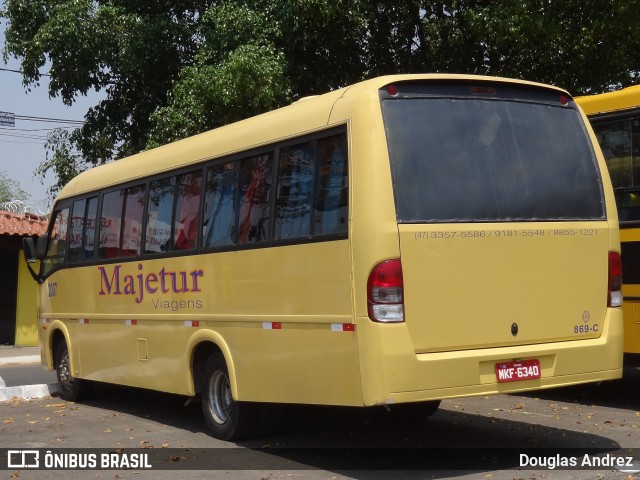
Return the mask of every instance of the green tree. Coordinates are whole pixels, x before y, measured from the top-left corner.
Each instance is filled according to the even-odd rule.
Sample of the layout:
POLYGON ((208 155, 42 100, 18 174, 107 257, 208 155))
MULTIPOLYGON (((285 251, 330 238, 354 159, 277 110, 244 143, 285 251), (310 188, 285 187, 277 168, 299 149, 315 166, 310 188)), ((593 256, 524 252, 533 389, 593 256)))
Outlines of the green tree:
POLYGON ((68 135, 54 133, 47 145, 47 160, 40 166, 41 175, 53 170, 59 179, 56 189, 79 170, 281 106, 299 97, 324 92, 376 75, 406 72, 439 72, 484 74, 515 77, 559 85, 576 94, 602 92, 636 83, 640 74, 640 37, 636 25, 640 12, 640 1, 570 0, 562 2, 547 0, 406 0, 402 1, 376 0, 162 0, 151 2, 116 0, 6 0, 2 15, 9 21, 3 54, 21 59, 25 87, 40 81, 42 68, 50 64, 50 96, 60 96, 67 105, 91 89, 104 91, 107 98, 87 112, 84 126, 68 135))
POLYGON ((23 190, 18 182, 8 177, 7 172, 5 171, 0 171, 0 203, 4 203, 16 200, 23 201, 28 200, 30 196, 27 192, 23 190))

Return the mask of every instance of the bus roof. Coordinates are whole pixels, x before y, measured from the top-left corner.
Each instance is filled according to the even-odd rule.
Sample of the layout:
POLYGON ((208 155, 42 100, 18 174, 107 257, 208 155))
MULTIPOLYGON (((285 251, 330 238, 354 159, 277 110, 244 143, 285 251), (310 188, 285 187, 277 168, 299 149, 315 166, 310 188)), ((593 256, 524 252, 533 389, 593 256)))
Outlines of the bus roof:
POLYGON ((187 166, 202 161, 213 159, 256 148, 278 141, 316 130, 329 124, 332 109, 336 101, 341 98, 353 98, 363 95, 377 95, 378 90, 391 83, 406 81, 467 81, 471 80, 500 83, 512 83, 538 88, 553 89, 568 95, 566 91, 552 86, 528 81, 496 77, 450 74, 412 74, 408 75, 393 75, 374 78, 321 95, 304 98, 285 107, 224 126, 88 170, 80 174, 70 181, 61 191, 57 198, 66 198, 103 188, 107 188, 137 179, 187 166))
POLYGON ((640 85, 636 85, 613 92, 606 93, 587 96, 576 97, 575 100, 584 111, 588 115, 613 112, 638 107, 640 104, 640 85))

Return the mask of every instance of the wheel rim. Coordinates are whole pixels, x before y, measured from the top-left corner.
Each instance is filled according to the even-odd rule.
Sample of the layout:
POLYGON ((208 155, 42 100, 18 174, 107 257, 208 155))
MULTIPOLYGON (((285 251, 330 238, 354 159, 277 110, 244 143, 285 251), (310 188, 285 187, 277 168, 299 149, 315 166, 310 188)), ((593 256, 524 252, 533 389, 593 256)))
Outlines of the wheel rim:
POLYGON ((74 379, 70 372, 70 368, 69 355, 66 351, 60 358, 57 370, 58 381, 61 387, 66 391, 72 391, 74 383, 74 379))
POLYGON ((214 420, 219 424, 223 424, 229 420, 232 401, 230 385, 228 376, 222 371, 219 370, 214 372, 210 379, 209 386, 208 405, 214 420))

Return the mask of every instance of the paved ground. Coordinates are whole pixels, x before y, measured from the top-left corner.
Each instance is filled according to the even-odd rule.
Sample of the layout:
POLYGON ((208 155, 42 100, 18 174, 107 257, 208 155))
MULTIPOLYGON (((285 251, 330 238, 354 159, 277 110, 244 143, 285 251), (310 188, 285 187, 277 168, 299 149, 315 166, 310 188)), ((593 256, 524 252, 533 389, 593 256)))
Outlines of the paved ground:
MULTIPOLYGON (((79 404, 49 397, 49 386, 45 383, 38 386, 0 387, 0 394, 7 397, 0 410, 0 448, 98 448, 166 451, 172 449, 218 456, 223 467, 213 472, 203 471, 74 471, 0 471, 0 477, 34 479, 119 478, 138 480, 159 478, 228 478, 234 480, 271 479, 333 480, 353 478, 361 480, 444 478, 508 480, 589 480, 593 479, 640 480, 640 474, 624 473, 615 469, 567 471, 515 468, 511 470, 493 469, 489 466, 474 472, 450 470, 424 472, 391 470, 348 472, 330 465, 350 451, 365 455, 364 460, 374 463, 400 447, 400 452, 426 448, 489 448, 496 451, 512 448, 543 448, 555 455, 586 447, 605 452, 640 448, 640 430, 638 394, 640 390, 640 368, 627 369, 623 380, 519 395, 503 395, 443 401, 443 406, 427 423, 386 418, 385 414, 344 409, 296 406, 286 409, 286 429, 278 435, 235 444, 215 440, 207 434, 199 404, 185 404, 183 397, 142 390, 104 386, 94 400, 79 404), (276 453, 264 451, 264 447, 292 449, 296 452, 316 454, 318 448, 327 453, 318 458, 289 458, 280 450, 276 453), (258 469, 241 470, 255 453, 266 463, 258 469), (282 462, 293 463, 284 469, 282 462)), ((40 369, 38 348, 0 348, 0 375, 25 368, 40 369)))
POLYGON ((0 402, 10 400, 14 398, 29 399, 46 397, 57 391, 55 375, 51 372, 48 373, 39 367, 40 361, 40 347, 28 347, 0 346, 0 353, 0 390, 0 402), (35 368, 25 368, 31 365, 35 368))
POLYGON ((38 346, 30 347, 4 346, 0 346, 0 365, 26 363, 36 363, 40 361, 40 349, 38 346))

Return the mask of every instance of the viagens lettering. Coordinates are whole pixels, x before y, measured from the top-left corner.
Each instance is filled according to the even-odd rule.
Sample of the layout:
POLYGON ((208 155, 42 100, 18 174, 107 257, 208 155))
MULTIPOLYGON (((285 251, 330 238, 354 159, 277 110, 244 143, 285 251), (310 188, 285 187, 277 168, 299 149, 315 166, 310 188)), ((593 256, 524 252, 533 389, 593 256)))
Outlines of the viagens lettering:
POLYGON ((189 271, 168 271, 164 267, 155 272, 143 272, 143 264, 138 264, 137 269, 141 272, 135 275, 122 275, 121 270, 122 265, 117 265, 110 266, 102 266, 98 267, 100 275, 100 288, 99 295, 130 295, 134 297, 136 303, 141 303, 145 295, 159 293, 163 294, 174 293, 200 292, 199 279, 204 276, 204 272, 200 269, 189 271))

